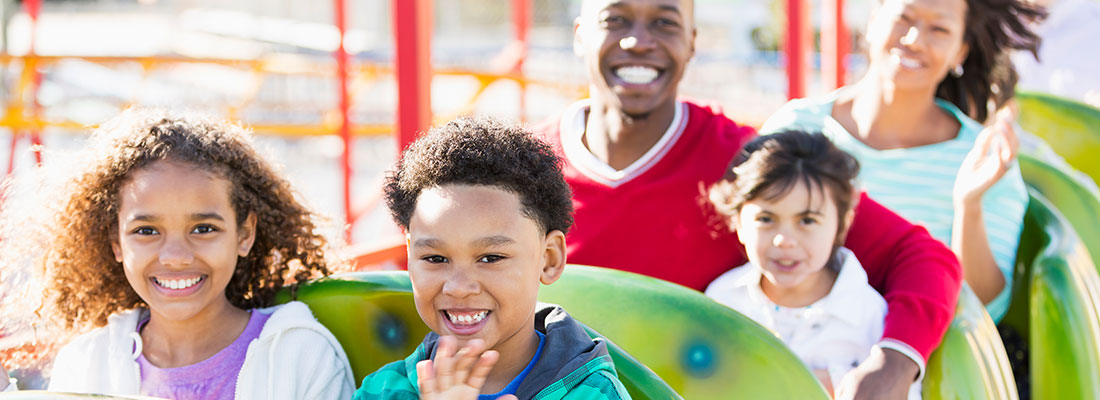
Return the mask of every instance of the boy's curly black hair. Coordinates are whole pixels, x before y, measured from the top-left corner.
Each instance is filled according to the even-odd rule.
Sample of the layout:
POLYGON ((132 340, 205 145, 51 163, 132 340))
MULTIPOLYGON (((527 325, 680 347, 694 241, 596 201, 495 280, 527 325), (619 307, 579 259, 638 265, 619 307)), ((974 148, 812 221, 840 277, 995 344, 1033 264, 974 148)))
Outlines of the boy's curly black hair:
POLYGON ((534 220, 546 234, 556 230, 566 233, 573 223, 571 191, 561 172, 561 160, 548 145, 520 127, 487 117, 462 117, 432 129, 409 146, 396 166, 387 176, 384 189, 386 202, 394 219, 402 228, 407 230, 419 196, 425 189, 451 184, 483 185, 501 188, 518 195, 525 215, 534 220))

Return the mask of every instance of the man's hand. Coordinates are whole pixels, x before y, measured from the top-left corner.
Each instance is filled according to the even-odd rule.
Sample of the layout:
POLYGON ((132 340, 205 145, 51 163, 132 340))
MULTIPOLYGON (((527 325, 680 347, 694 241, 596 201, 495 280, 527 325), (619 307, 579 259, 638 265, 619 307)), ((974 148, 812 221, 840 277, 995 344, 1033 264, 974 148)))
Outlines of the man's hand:
POLYGON ((871 355, 861 364, 845 375, 836 393, 836 399, 850 400, 868 400, 872 399, 901 400, 906 399, 911 385, 915 380, 919 372, 919 366, 901 352, 876 346, 872 350, 871 355))
MULTIPOLYGON (((420 398, 425 400, 438 399, 452 400, 471 399, 476 400, 493 366, 499 360, 499 354, 493 350, 485 351, 484 341, 477 339, 472 340, 456 353, 457 341, 453 336, 445 336, 440 339, 437 352, 434 360, 425 360, 417 363, 418 384, 420 392, 420 398)), ((516 400, 515 396, 508 395, 498 398, 498 400, 516 400)))

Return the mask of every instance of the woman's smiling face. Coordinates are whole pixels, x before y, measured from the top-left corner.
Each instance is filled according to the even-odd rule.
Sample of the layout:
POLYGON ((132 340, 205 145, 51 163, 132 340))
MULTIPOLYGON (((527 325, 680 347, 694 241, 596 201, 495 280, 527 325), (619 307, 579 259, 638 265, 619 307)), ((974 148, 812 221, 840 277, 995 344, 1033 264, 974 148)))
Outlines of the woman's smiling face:
POLYGON ((899 89, 928 89, 933 91, 951 70, 965 61, 969 48, 964 41, 967 7, 965 0, 884 0, 871 17, 867 31, 871 73, 878 73, 878 78, 891 83, 899 89))

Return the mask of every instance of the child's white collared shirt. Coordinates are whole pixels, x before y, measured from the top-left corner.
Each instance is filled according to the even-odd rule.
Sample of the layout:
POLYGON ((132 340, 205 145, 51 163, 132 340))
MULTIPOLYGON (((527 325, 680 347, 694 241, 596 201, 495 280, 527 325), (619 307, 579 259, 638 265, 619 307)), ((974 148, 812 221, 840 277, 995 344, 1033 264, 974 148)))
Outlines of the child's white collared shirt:
MULTIPOLYGON (((834 388, 838 388, 843 377, 869 355, 872 348, 882 337, 887 304, 880 294, 867 283, 866 272, 851 251, 842 247, 836 253, 842 261, 840 270, 831 290, 827 295, 807 307, 789 308, 776 305, 761 290, 760 283, 763 276, 760 269, 748 263, 725 273, 712 282, 704 293, 720 303, 730 307, 771 330, 812 370, 827 370, 834 388)), ((920 399, 920 382, 916 381, 910 391, 909 399, 920 399)))

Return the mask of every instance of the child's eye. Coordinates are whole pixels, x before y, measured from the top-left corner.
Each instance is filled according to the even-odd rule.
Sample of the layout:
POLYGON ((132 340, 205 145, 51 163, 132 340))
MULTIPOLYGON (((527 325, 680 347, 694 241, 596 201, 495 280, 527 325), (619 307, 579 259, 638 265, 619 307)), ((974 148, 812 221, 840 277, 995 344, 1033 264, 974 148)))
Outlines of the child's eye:
POLYGON ((621 16, 614 15, 605 17, 602 21, 603 25, 611 27, 620 26, 626 24, 627 20, 621 16))
POLYGON ((199 225, 192 230, 192 233, 201 234, 211 233, 217 231, 217 228, 214 227, 210 225, 199 225))
POLYGON ((679 26, 678 22, 674 20, 666 18, 660 18, 655 21, 656 26, 664 28, 675 28, 679 26))
POLYGON ((816 224, 817 220, 813 218, 809 217, 805 217, 801 219, 801 223, 804 225, 809 225, 816 224))
POLYGON ((423 257, 421 259, 429 263, 436 264, 445 263, 448 261, 445 257, 437 255, 431 255, 423 257))
POLYGON ((757 216, 755 220, 760 223, 764 223, 765 224, 770 223, 772 222, 772 218, 768 216, 757 216))
POLYGON ((150 227, 140 227, 133 230, 132 233, 139 235, 155 235, 159 233, 154 228, 150 227))
POLYGON ((478 259, 478 262, 485 263, 494 263, 498 261, 502 260, 506 257, 499 255, 485 255, 478 259))

